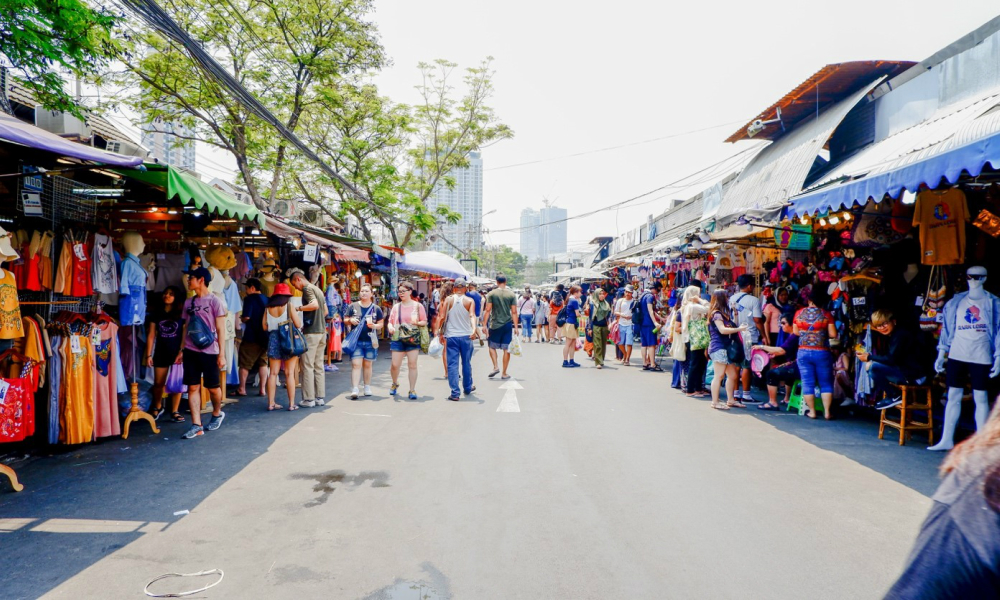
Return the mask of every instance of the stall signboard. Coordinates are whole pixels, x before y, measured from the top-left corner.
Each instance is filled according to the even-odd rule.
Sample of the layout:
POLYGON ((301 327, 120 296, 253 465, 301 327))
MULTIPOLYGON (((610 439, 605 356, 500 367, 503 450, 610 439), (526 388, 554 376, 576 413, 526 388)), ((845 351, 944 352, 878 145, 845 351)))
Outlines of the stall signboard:
POLYGON ((792 224, 779 227, 774 229, 774 236, 776 245, 780 248, 790 250, 809 250, 812 242, 811 226, 802 224, 792 224))
POLYGON ((26 165, 22 167, 22 172, 26 174, 30 173, 33 175, 25 175, 22 179, 22 189, 27 192, 37 192, 39 193, 43 191, 43 176, 38 171, 36 167, 26 165))
POLYGON ((21 192, 23 212, 25 216, 44 216, 40 195, 39 193, 21 192))
POLYGON ((304 252, 303 261, 310 263, 315 263, 317 259, 318 253, 318 245, 314 243, 308 243, 305 247, 304 252))

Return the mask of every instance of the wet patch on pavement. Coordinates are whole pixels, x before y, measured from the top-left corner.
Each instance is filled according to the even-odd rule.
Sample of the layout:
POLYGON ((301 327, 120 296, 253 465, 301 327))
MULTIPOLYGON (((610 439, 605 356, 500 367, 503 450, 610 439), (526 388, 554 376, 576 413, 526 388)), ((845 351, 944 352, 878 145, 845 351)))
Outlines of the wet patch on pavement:
POLYGON ((429 576, 430 582, 424 580, 414 581, 406 581, 398 578, 391 584, 365 596, 360 600, 451 600, 453 597, 451 592, 449 579, 442 574, 439 570, 429 563, 422 563, 421 568, 429 576))
POLYGON ((391 487, 387 481, 389 476, 386 472, 361 472, 355 475, 348 475, 342 470, 333 470, 324 473, 312 474, 300 473, 289 475, 292 480, 312 480, 317 482, 313 487, 313 492, 319 492, 320 496, 304 504, 306 508, 315 507, 326 503, 332 493, 336 491, 338 486, 347 489, 351 489, 359 487, 367 482, 371 482, 370 488, 382 488, 391 487))

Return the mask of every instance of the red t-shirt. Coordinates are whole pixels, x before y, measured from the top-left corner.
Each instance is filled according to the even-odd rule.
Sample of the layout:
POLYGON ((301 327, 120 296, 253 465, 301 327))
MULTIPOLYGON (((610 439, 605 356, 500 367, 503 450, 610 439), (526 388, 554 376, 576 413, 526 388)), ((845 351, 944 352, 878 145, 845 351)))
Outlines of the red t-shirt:
POLYGON ((794 318, 794 325, 799 329, 799 350, 828 350, 830 347, 829 343, 828 326, 835 323, 832 314, 822 309, 814 307, 808 307, 798 311, 794 318))

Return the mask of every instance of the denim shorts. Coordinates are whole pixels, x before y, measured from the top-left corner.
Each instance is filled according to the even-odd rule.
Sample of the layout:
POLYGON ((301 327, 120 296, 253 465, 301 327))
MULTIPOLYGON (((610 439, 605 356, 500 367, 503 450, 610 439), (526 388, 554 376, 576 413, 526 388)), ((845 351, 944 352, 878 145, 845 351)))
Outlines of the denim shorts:
POLYGON ((390 341, 390 350, 394 352, 407 352, 415 350, 420 350, 421 348, 420 344, 413 344, 400 341, 390 341))
POLYGON ((351 360, 362 358, 368 361, 372 361, 376 360, 378 351, 374 348, 369 340, 359 340, 351 355, 351 360))
POLYGON ((729 362, 727 350, 725 348, 709 353, 709 358, 715 363, 725 365, 731 364, 729 362))
POLYGON ((633 334, 633 327, 630 323, 630 325, 619 325, 619 337, 621 345, 631 345, 634 343, 633 334))

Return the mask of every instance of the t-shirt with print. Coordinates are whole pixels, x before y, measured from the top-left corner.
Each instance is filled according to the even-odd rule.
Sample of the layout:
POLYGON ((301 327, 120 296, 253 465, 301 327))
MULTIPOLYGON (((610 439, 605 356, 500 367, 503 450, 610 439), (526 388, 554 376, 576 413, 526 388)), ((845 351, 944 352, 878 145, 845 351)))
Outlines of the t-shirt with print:
POLYGON ((730 299, 730 307, 736 320, 739 325, 747 325, 749 329, 744 335, 749 335, 750 344, 755 344, 760 343, 760 333, 754 320, 756 318, 763 318, 763 314, 760 301, 756 296, 743 292, 739 292, 730 299))
MULTIPOLYGON (((315 301, 318 307, 314 314, 311 325, 304 326, 302 330, 304 334, 321 334, 325 333, 325 297, 321 290, 317 287, 307 282, 303 289, 303 306, 315 301)), ((303 317, 303 323, 305 323, 304 317, 307 313, 303 312, 299 314, 303 317)))
POLYGON ((360 327, 362 328, 359 339, 363 342, 370 341, 369 335, 371 331, 367 324, 367 319, 363 318, 370 311, 370 315, 376 324, 384 319, 384 313, 381 308, 376 304, 372 304, 367 307, 362 307, 359 302, 354 302, 349 307, 345 318, 356 318, 360 319, 360 327))
POLYGON ((798 311, 794 318, 794 325, 799 329, 799 350, 826 350, 830 349, 828 327, 835 322, 831 314, 825 310, 815 307, 808 307, 798 311))
POLYGON ((149 316, 149 322, 156 325, 156 336, 154 348, 154 355, 163 358, 175 358, 181 350, 182 344, 181 336, 183 321, 180 314, 174 312, 168 313, 160 309, 149 316))
POLYGON ((919 226, 919 236, 921 248, 921 263, 927 265, 948 265, 965 263, 965 224, 970 218, 965 194, 960 189, 952 188, 945 190, 924 190, 917 195, 912 225, 919 226))
MULTIPOLYGON (((219 333, 216 327, 216 318, 226 316, 226 310, 221 300, 213 294, 209 294, 204 297, 196 296, 186 299, 182 316, 185 321, 189 320, 191 315, 205 323, 209 331, 214 335, 215 339, 211 345, 204 349, 199 349, 192 341, 188 335, 184 341, 184 349, 209 354, 219 354, 220 350, 219 341, 219 333)), ((190 330, 190 322, 187 326, 190 330)))
POLYGON ((948 355, 950 359, 975 364, 989 365, 993 363, 993 348, 991 347, 989 327, 984 312, 984 304, 989 301, 987 297, 977 301, 966 296, 959 302, 954 335, 948 355))
POLYGON ((577 313, 581 308, 581 303, 577 298, 570 297, 566 305, 566 323, 577 327, 579 324, 577 313))
POLYGON ((489 329, 498 329, 503 326, 512 321, 511 310, 517 299, 516 295, 510 290, 506 288, 497 288, 486 295, 486 304, 491 306, 489 329))

